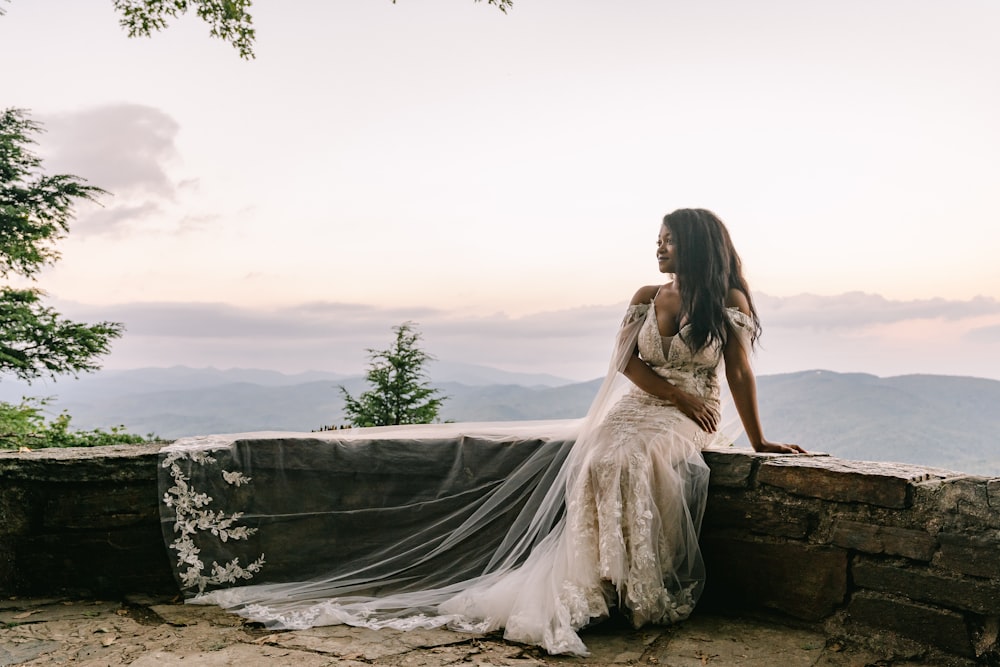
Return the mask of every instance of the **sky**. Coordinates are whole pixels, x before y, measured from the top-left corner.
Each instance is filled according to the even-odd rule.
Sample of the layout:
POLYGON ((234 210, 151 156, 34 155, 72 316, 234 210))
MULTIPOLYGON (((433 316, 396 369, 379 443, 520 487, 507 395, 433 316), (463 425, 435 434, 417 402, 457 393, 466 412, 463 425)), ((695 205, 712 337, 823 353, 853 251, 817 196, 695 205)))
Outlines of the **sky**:
POLYGON ((508 14, 473 0, 257 1, 253 7, 256 60, 244 61, 192 14, 147 39, 128 39, 109 0, 9 0, 0 19, 1 106, 25 108, 46 128, 36 147, 49 172, 77 174, 110 192, 98 205, 80 206, 59 260, 36 281, 56 308, 75 319, 123 321, 127 331, 103 362, 107 369, 175 366, 362 372, 368 348, 385 346, 399 322, 417 322, 426 349, 440 359, 585 380, 603 375, 624 307, 639 286, 665 281, 655 265, 655 241, 663 214, 680 207, 709 207, 726 222, 742 258, 765 330, 755 362, 758 374, 817 369, 890 375, 929 373, 1000 377, 1000 28, 1000 4, 990 0, 702 1, 516 0, 508 14))

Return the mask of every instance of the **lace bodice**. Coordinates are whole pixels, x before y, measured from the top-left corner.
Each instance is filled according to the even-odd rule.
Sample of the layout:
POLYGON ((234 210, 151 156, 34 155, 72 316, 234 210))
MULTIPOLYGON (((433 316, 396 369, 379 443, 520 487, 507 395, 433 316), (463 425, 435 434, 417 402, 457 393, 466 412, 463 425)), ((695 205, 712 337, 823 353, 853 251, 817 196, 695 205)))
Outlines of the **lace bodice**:
MULTIPOLYGON (((722 344, 716 341, 695 352, 686 344, 684 333, 690 325, 685 325, 675 336, 663 337, 658 328, 654 302, 630 305, 625 320, 634 321, 643 320, 638 336, 637 345, 640 358, 651 366, 655 372, 680 388, 698 394, 717 403, 719 395, 717 369, 722 359, 722 344)), ((748 346, 752 328, 750 318, 736 308, 726 308, 731 331, 736 332, 742 345, 748 346)))

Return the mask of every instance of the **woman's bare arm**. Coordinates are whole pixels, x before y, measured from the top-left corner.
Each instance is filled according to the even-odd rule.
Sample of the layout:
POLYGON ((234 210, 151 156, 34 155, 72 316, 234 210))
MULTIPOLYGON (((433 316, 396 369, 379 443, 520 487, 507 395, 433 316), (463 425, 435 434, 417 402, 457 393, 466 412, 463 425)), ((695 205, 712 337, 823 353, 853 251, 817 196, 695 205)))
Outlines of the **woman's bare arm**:
MULTIPOLYGON (((749 359, 748 352, 738 338, 738 334, 731 330, 724 348, 724 356, 727 381, 740 418, 751 445, 755 451, 768 452, 805 453, 804 449, 797 445, 771 442, 765 439, 759 415, 755 377, 749 359)), ((749 305, 746 296, 738 290, 731 290, 727 302, 727 307, 735 307, 745 314, 750 315, 749 305)))

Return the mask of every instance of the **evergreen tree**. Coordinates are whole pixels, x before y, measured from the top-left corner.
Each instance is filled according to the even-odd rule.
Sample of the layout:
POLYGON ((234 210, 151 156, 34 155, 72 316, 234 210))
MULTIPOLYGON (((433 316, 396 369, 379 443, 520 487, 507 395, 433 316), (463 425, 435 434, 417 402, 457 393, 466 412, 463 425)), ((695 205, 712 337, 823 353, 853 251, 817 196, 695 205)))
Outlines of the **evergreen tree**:
POLYGON ((340 389, 345 399, 345 411, 351 425, 356 427, 430 423, 437 419, 440 407, 445 398, 439 390, 430 387, 425 375, 424 364, 434 358, 419 347, 420 335, 411 321, 392 328, 396 336, 392 346, 384 350, 367 349, 371 362, 365 378, 372 388, 355 398, 341 385, 340 389))
MULTIPOLYGON (((55 262, 60 256, 54 244, 68 233, 74 202, 93 199, 106 192, 73 175, 44 175, 40 158, 31 151, 32 135, 41 131, 40 126, 28 118, 24 110, 11 108, 0 112, 0 278, 9 278, 12 274, 33 281, 42 268, 55 262)), ((106 322, 90 325, 70 321, 42 303, 43 292, 36 288, 17 288, 2 284, 0 288, 0 375, 9 373, 28 381, 42 377, 96 370, 99 366, 95 359, 109 351, 111 340, 121 335, 123 329, 120 323, 106 322)))

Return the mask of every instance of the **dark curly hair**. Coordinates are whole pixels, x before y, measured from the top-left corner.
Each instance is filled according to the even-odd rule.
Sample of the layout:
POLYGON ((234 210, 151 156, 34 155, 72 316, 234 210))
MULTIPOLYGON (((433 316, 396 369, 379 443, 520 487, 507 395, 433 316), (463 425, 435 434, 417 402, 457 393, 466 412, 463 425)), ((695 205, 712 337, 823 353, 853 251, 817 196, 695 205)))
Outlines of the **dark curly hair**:
POLYGON ((706 209, 678 209, 664 216, 663 223, 669 230, 676 249, 676 272, 682 304, 682 317, 687 317, 690 327, 685 337, 692 350, 699 350, 712 342, 725 343, 726 337, 725 299, 730 289, 738 289, 746 295, 749 304, 752 323, 751 341, 756 343, 761 331, 760 322, 746 281, 742 274, 742 263, 725 226, 715 214, 706 209))

